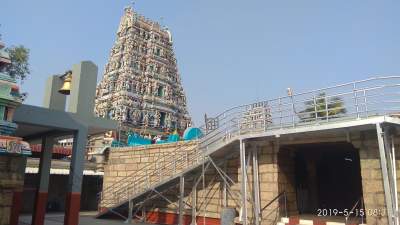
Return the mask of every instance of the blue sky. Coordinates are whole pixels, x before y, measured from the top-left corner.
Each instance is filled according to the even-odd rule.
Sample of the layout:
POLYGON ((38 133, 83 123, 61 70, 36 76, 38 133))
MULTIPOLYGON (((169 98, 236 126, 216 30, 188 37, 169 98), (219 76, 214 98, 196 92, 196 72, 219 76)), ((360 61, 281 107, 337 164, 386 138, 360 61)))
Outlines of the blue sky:
MULTIPOLYGON (((284 0, 278 1, 256 0, 243 1, 229 0, 137 0, 134 8, 147 17, 157 20, 163 16, 163 23, 169 27, 173 34, 175 51, 185 90, 188 97, 189 110, 197 126, 201 124, 204 113, 212 115, 232 106, 257 100, 267 99, 286 94, 286 88, 290 87, 296 92, 379 75, 400 75, 400 26, 400 1, 375 1, 368 0, 352 1, 344 0, 326 1, 316 0, 292 1, 284 0)), ((31 49, 31 64, 32 74, 23 84, 23 90, 29 92, 27 104, 42 105, 44 81, 50 75, 64 72, 73 64, 82 60, 91 60, 99 66, 99 80, 115 38, 116 32, 123 9, 131 1, 89 0, 66 0, 62 1, 46 0, 35 1, 29 0, 2 0, 0 18, 2 40, 8 45, 22 44, 31 49)))

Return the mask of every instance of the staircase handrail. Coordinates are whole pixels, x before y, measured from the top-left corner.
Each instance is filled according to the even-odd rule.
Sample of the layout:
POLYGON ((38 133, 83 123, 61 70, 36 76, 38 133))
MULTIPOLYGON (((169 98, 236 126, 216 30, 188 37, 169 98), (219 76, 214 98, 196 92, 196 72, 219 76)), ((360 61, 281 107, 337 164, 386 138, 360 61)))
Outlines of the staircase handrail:
MULTIPOLYGON (((227 130, 222 130, 218 129, 211 132, 202 138, 198 139, 197 141, 199 146, 200 146, 204 143, 217 136, 224 133, 227 130)), ((164 159, 166 158, 159 157, 156 161, 150 164, 145 165, 139 169, 128 174, 127 177, 134 175, 140 175, 140 173, 145 173, 146 170, 149 169, 157 163, 157 162, 166 160, 164 159)), ((126 180, 122 179, 120 181, 113 183, 113 184, 102 191, 103 194, 110 191, 114 192, 115 191, 114 187, 119 187, 121 183, 126 183, 126 180)), ((180 150, 185 147, 186 147, 191 143, 193 142, 189 141, 182 144, 173 152, 181 152, 180 150)), ((223 120, 227 118, 228 118, 225 114, 225 118, 224 116, 221 121, 225 122, 221 124, 221 127, 223 127, 231 122, 230 120, 226 121, 223 120)), ((169 158, 169 159, 173 159, 177 156, 173 154, 171 154, 169 158)), ((213 143, 222 139, 220 138, 216 138, 218 139, 212 142, 213 143)), ((237 115, 237 112, 232 113, 237 115)), ((237 124, 232 124, 235 125, 237 124)))
MULTIPOLYGON (((104 204, 104 194, 108 193, 108 192, 112 191, 112 193, 119 192, 123 191, 125 189, 129 186, 130 188, 132 185, 137 186, 146 182, 144 176, 139 175, 147 175, 143 173, 149 173, 149 171, 154 174, 157 169, 161 170, 163 168, 162 172, 165 172, 166 167, 174 164, 173 160, 177 161, 177 154, 170 154, 168 159, 172 159, 166 161, 164 157, 162 161, 160 156, 155 163, 148 164, 140 169, 129 174, 130 175, 135 175, 136 179, 127 183, 126 180, 121 180, 117 182, 110 186, 102 192, 102 201, 104 204), (149 169, 152 167, 157 165, 157 162, 166 163, 164 167, 158 166, 160 167, 153 169, 149 169), (118 185, 123 182, 126 185, 118 185), (117 189, 114 187, 119 187, 117 189)), ((202 152, 201 147, 202 143, 206 142, 215 137, 224 133, 225 130, 219 130, 217 129, 206 136, 198 140, 197 143, 198 147, 194 147, 190 152, 184 151, 174 151, 174 153, 178 152, 183 154, 180 158, 183 158, 186 154, 191 153, 198 151, 198 152, 202 152)), ((211 143, 213 143, 222 139, 224 137, 219 137, 211 143)), ((180 146, 180 148, 186 147, 185 143, 180 146)), ((221 125, 229 124, 230 120, 221 125)), ((167 179, 170 177, 165 176, 162 178, 167 179)), ((233 124, 234 126, 237 124, 233 124)))
MULTIPOLYGON (((385 77, 376 77, 313 90, 253 103, 232 107, 213 118, 217 121, 217 126, 215 130, 208 130, 203 138, 198 139, 198 146, 188 152, 192 153, 196 151, 201 152, 215 147, 210 145, 227 138, 236 137, 244 133, 265 131, 268 129, 277 129, 290 126, 295 127, 299 125, 311 125, 326 121, 339 118, 339 116, 331 115, 330 111, 348 107, 346 112, 339 119, 353 118, 354 114, 359 118, 367 118, 372 115, 384 115, 391 112, 400 110, 394 109, 392 105, 387 106, 380 104, 378 109, 376 106, 383 98, 395 94, 391 92, 384 92, 400 86, 397 82, 389 79, 400 79, 400 76, 387 76, 385 77), (330 98, 342 98, 344 106, 332 108, 327 105, 335 102, 330 98), (323 97, 327 107, 320 107, 321 103, 316 103, 316 98, 322 93, 326 93, 323 97), (306 103, 313 100, 315 104, 307 105, 315 108, 315 110, 307 111, 304 110, 306 103), (262 117, 257 113, 259 109, 265 107, 267 114, 262 117), (301 113, 306 114, 315 115, 315 118, 310 117, 300 118, 301 113)), ((171 168, 174 164, 173 160, 182 159, 187 152, 180 151, 186 144, 182 144, 174 153, 158 159, 154 162, 146 165, 137 171, 133 171, 130 175, 136 175, 137 179, 131 180, 127 183, 125 179, 111 185, 119 188, 118 184, 125 183, 117 191, 132 185, 137 185, 141 188, 146 188, 146 177, 157 172, 161 172, 168 173, 171 168), (165 162, 165 159, 172 159, 171 162, 165 162), (159 166, 157 168, 157 162, 161 162, 159 166)), ((159 180, 159 182, 170 177, 166 176, 159 180)), ((392 102, 382 101, 387 104, 392 102)), ((283 196, 279 195, 278 199, 283 196)), ((191 165, 195 164, 191 161, 191 165)), ((205 125, 202 126, 204 130, 205 125)))
POLYGON ((273 203, 278 200, 282 197, 284 197, 284 205, 285 217, 289 216, 288 215, 287 208, 287 196, 286 191, 283 191, 280 193, 274 198, 265 205, 260 211, 261 212, 262 212, 267 208, 273 203))
MULTIPOLYGON (((347 225, 350 217, 351 217, 354 211, 359 204, 360 204, 360 210, 364 210, 364 205, 363 196, 361 196, 355 203, 352 208, 349 212, 347 216, 345 218, 345 224, 347 225)), ((365 211, 362 216, 361 213, 359 213, 360 216, 361 214, 361 224, 364 224, 364 220, 365 211)), ((357 214, 355 215, 356 217, 357 215, 357 214)))
MULTIPOLYGON (((143 166, 137 170, 131 172, 125 177, 129 177, 138 173, 139 173, 139 176, 141 173, 145 173, 146 170, 155 165, 153 164, 159 161, 164 160, 166 158, 158 157, 154 163, 147 164, 143 166)), ((105 189, 103 189, 102 193, 104 193, 111 190, 115 191, 115 189, 114 188, 119 186, 122 183, 126 183, 126 180, 122 179, 120 181, 116 182, 115 182, 110 186, 109 186, 105 189)), ((177 150, 180 150, 185 147, 190 146, 188 143, 192 144, 194 142, 192 141, 188 141, 180 145, 178 149, 174 151, 174 153, 176 152, 181 152, 177 150)), ((174 158, 175 156, 174 154, 170 154, 173 155, 169 158, 174 158)))
MULTIPOLYGON (((139 186, 141 184, 146 184, 139 187, 141 187, 146 186, 144 187, 152 186, 152 184, 157 183, 162 181, 164 179, 157 180, 156 182, 148 183, 149 181, 145 179, 148 179, 150 177, 155 177, 152 175, 159 175, 160 171, 164 172, 168 170, 164 169, 169 165, 174 165, 174 162, 172 161, 167 161, 164 167, 163 168, 159 167, 156 169, 151 171, 151 174, 145 174, 148 176, 143 176, 138 179, 136 179, 132 182, 131 182, 117 190, 116 190, 119 196, 120 194, 125 192, 120 192, 120 190, 124 191, 127 187, 128 186, 132 187, 132 185, 135 187, 139 186)), ((176 161, 175 162, 183 161, 182 160, 185 156, 186 158, 186 154, 184 155, 180 155, 177 159, 175 156, 176 161)), ((162 178, 166 179, 170 177, 175 174, 175 172, 171 174, 164 174, 167 176, 162 176, 162 178)), ((142 190, 139 190, 135 189, 136 192, 132 194, 134 194, 138 193, 142 190)), ((111 199, 110 200, 114 202, 115 198, 111 199)), ((125 198, 122 200, 126 200, 125 198)), ((129 194, 128 196, 125 197, 129 197, 129 194)))

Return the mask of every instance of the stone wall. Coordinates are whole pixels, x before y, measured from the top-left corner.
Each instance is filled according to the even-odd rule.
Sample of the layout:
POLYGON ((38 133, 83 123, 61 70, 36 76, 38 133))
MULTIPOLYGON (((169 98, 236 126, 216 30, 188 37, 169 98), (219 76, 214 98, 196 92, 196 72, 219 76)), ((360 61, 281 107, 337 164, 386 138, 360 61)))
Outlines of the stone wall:
MULTIPOLYGON (((260 192, 260 199, 262 208, 271 202, 274 198, 278 196, 280 192, 283 188, 279 183, 279 173, 281 170, 278 164, 278 150, 275 144, 272 142, 265 145, 266 146, 259 147, 259 153, 258 157, 259 161, 260 192)), ((280 205, 277 200, 270 205, 262 211, 262 224, 271 224, 275 222, 279 219, 280 212, 279 211, 280 205)))
MULTIPOLYGON (((295 149, 281 146, 294 146, 298 144, 329 143, 352 143, 359 153, 363 195, 367 217, 367 224, 387 224, 386 210, 376 131, 372 130, 367 132, 356 132, 349 135, 335 136, 331 135, 316 137, 312 135, 299 138, 281 139, 273 139, 246 143, 246 151, 251 152, 257 148, 259 167, 259 180, 261 208, 265 206, 285 190, 287 198, 286 206, 289 216, 298 216, 296 197, 295 172, 293 153, 295 149)), ((171 155, 176 149, 180 149, 181 143, 154 145, 143 147, 112 149, 110 155, 109 161, 105 168, 104 184, 105 188, 123 179, 127 179, 132 172, 138 171, 146 165, 153 164, 158 160, 171 159, 171 155)), ((185 206, 185 221, 191 222, 190 216, 192 211, 189 205, 193 205, 193 186, 199 178, 199 182, 196 189, 197 201, 197 219, 201 225, 203 220, 209 221, 220 218, 220 214, 224 204, 223 180, 211 164, 205 174, 204 184, 199 174, 191 174, 185 177, 185 196, 184 201, 189 204, 185 206)), ((147 218, 153 222, 170 224, 177 221, 177 209, 179 194, 179 182, 163 194, 173 202, 169 203, 160 197, 153 199, 146 206, 146 211, 151 212, 147 218)), ((239 145, 235 145, 228 151, 232 153, 237 152, 224 161, 220 158, 215 159, 219 166, 230 178, 233 182, 229 188, 230 192, 227 196, 227 207, 234 207, 240 214, 240 183, 242 179, 239 160, 239 145)), ((275 224, 285 213, 285 204, 282 200, 276 201, 262 211, 262 219, 261 224, 275 224)), ((250 159, 248 170, 248 192, 250 196, 253 189, 252 163, 250 159)), ((252 204, 248 201, 247 208, 249 221, 253 221, 252 204)), ((396 153, 399 160, 400 152, 399 137, 396 137, 396 153)), ((397 175, 400 174, 399 163, 397 159, 397 175)), ((238 216, 235 222, 240 222, 238 216)), ((207 222, 207 224, 214 224, 214 222, 207 222)), ((192 148, 197 146, 194 142, 192 148)))
POLYGON ((24 177, 26 161, 26 157, 17 156, 1 155, 0 158, 0 225, 6 225, 10 224, 10 219, 13 203, 13 198, 14 192, 22 192, 24 183, 24 177))
MULTIPOLYGON (((204 217, 207 222, 212 218, 219 218, 224 204, 223 201, 223 187, 224 183, 223 180, 214 167, 211 164, 205 172, 204 181, 204 187, 203 184, 203 180, 200 174, 193 175, 192 177, 188 176, 186 177, 184 197, 184 201, 188 203, 184 210, 186 215, 191 216, 192 210, 190 206, 194 205, 193 192, 195 190, 197 198, 196 202, 195 202, 198 220, 200 224, 204 217), (193 189, 197 181, 199 181, 195 189, 193 189)), ((177 207, 179 199, 179 183, 176 186, 171 188, 162 194, 172 201, 172 203, 168 203, 165 199, 159 197, 151 201, 151 203, 146 207, 151 211, 164 213, 178 213, 178 209, 177 207)), ((229 159, 219 167, 226 169, 224 170, 235 183, 229 188, 232 194, 233 195, 227 194, 227 207, 235 208, 239 212, 236 202, 240 200, 238 196, 240 189, 239 182, 238 184, 239 175, 237 166, 238 160, 236 159, 229 159)), ((162 224, 167 222, 160 217, 154 218, 153 222, 162 224)))
MULTIPOLYGON (((365 132, 359 140, 353 142, 354 146, 359 149, 363 192, 363 197, 365 205, 367 224, 388 224, 386 206, 385 200, 383 183, 381 166, 380 162, 379 149, 376 132, 365 132)), ((399 183, 399 161, 400 147, 396 142, 396 152, 397 158, 396 162, 397 166, 397 183, 399 183)), ((400 137, 396 137, 398 143, 400 137)))
MULTIPOLYGON (((296 211, 294 191, 293 185, 287 176, 293 176, 293 167, 290 163, 284 162, 278 165, 278 151, 273 142, 266 142, 261 145, 256 145, 249 144, 247 148, 248 153, 256 147, 259 161, 260 193, 260 203, 262 207, 266 205, 283 191, 286 191, 288 195, 288 206, 289 211, 295 213, 296 211)), ((122 180, 132 179, 131 175, 148 165, 154 164, 160 159, 164 158, 168 159, 175 150, 180 148, 181 143, 172 144, 152 145, 139 147, 125 148, 115 148, 110 151, 109 160, 105 166, 104 187, 106 189, 122 180)), ((185 196, 184 201, 193 206, 193 187, 197 180, 198 182, 196 189, 197 200, 196 205, 198 219, 201 224, 202 219, 209 221, 214 218, 220 218, 220 214, 224 204, 223 180, 214 167, 210 165, 205 173, 204 185, 200 174, 194 174, 186 178, 185 187, 185 196)), ((220 161, 216 160, 218 167, 224 171, 230 178, 233 182, 228 189, 226 206, 236 208, 237 212, 240 213, 240 196, 242 175, 240 169, 238 149, 232 149, 232 152, 238 153, 231 156, 224 161, 220 161)), ((146 205, 146 211, 154 212, 148 216, 150 221, 160 223, 168 223, 167 215, 172 213, 176 216, 179 193, 179 184, 176 185, 162 194, 173 202, 169 203, 160 197, 157 197, 151 200, 151 204, 146 205), (164 217, 153 213, 163 213, 164 217)), ((277 221, 280 217, 284 215, 284 201, 281 200, 275 202, 264 210, 262 214, 262 224, 270 224, 277 221)), ((248 175, 248 188, 250 194, 253 189, 253 182, 252 165, 250 164, 247 171, 248 175)), ((253 220, 253 216, 252 204, 248 200, 247 207, 248 219, 253 220)), ((190 216, 192 212, 191 207, 185 206, 185 214, 190 216)), ((285 161, 287 156, 282 155, 280 160, 285 161)), ((192 148, 196 146, 196 143, 192 143, 192 148)), ((177 217, 170 220, 176 222, 177 217)), ((254 197, 249 194, 250 199, 254 197)), ((190 150, 189 146, 186 150, 190 150)), ((237 218, 236 222, 240 222, 237 218)))
MULTIPOLYGON (((172 163, 176 156, 184 154, 191 151, 197 147, 197 141, 191 142, 181 142, 161 144, 157 144, 134 147, 112 148, 109 153, 108 160, 104 166, 103 193, 103 199, 112 199, 113 197, 114 190, 118 189, 124 192, 123 188, 136 177, 139 172, 151 171, 159 163, 172 163)), ((100 207, 106 207, 105 201, 103 201, 100 207)), ((178 172, 182 168, 177 165, 176 171, 178 172)), ((152 180, 159 178, 151 176, 152 180)))
POLYGON ((278 174, 274 175, 278 177, 279 193, 285 192, 286 198, 286 202, 281 203, 281 212, 282 210, 281 216, 284 216, 286 213, 293 216, 298 214, 296 198, 295 170, 295 163, 293 157, 293 151, 290 149, 286 149, 280 148, 278 155, 278 169, 279 167, 278 174), (286 204, 286 206, 282 206, 282 204, 286 204))
MULTIPOLYGON (((260 206, 264 207, 282 192, 285 191, 288 197, 287 206, 290 213, 297 214, 294 185, 289 177, 293 179, 294 173, 293 163, 285 159, 290 155, 284 153, 278 158, 278 150, 274 142, 266 142, 259 145, 250 144, 246 147, 246 151, 254 154, 253 150, 257 149, 259 168, 260 206)), ((207 224, 213 224, 210 219, 219 219, 224 205, 224 193, 223 188, 224 182, 213 166, 209 166, 205 174, 204 188, 203 189, 201 177, 195 177, 201 181, 196 189, 197 200, 196 204, 197 208, 197 220, 202 225, 203 217, 207 224)), ((240 184, 243 178, 240 167, 239 154, 234 154, 223 162, 221 160, 218 167, 226 173, 234 183, 230 185, 227 197, 227 203, 226 207, 235 208, 238 213, 235 223, 240 223, 239 216, 241 209, 239 205, 241 188, 240 184)), ((167 204, 166 201, 160 198, 152 201, 151 211, 167 213, 177 213, 176 205, 178 204, 178 195, 179 185, 164 194, 174 202, 167 204)), ((262 211, 261 220, 261 224, 275 224, 284 214, 284 200, 282 198, 270 205, 262 211)), ((253 198, 252 194, 254 177, 252 172, 253 166, 251 162, 247 169, 247 175, 248 181, 247 186, 249 199, 253 198)), ((191 206, 193 202, 193 192, 194 181, 186 183, 185 194, 185 200, 191 206)), ((247 203, 247 210, 248 220, 254 222, 253 213, 253 206, 250 200, 247 203)), ((191 216, 191 208, 186 206, 185 214, 191 216)), ((157 219, 151 222, 162 223, 168 221, 157 219)), ((238 149, 231 150, 238 152, 238 149)))

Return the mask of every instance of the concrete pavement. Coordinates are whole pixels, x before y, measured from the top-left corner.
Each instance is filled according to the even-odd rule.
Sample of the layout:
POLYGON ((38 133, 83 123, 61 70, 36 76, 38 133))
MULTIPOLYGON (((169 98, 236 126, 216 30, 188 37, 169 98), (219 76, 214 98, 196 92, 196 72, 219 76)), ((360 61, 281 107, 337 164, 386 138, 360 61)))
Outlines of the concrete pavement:
MULTIPOLYGON (((126 225, 123 220, 107 219, 97 219, 93 216, 97 213, 95 212, 81 212, 80 214, 79 225, 126 225)), ((43 225, 63 225, 64 221, 64 214, 62 213, 47 213, 45 217, 45 224, 43 225)), ((31 225, 31 220, 32 216, 30 214, 28 215, 21 215, 19 219, 19 225, 31 225)), ((150 225, 151 224, 144 223, 133 223, 131 224, 138 225, 150 225)))

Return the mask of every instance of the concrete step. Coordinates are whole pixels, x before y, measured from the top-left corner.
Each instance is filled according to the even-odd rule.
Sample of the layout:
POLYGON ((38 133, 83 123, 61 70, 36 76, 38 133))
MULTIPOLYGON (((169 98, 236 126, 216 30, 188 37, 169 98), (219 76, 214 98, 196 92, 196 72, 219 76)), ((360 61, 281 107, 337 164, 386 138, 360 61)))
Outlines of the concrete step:
MULTIPOLYGON (((286 217, 282 217, 280 221, 276 224, 279 225, 347 225, 343 222, 337 222, 325 221, 320 218, 321 217, 317 217, 314 219, 304 219, 297 217, 289 217, 291 218, 286 217)), ((349 223, 352 225, 364 225, 366 224, 349 223)))

